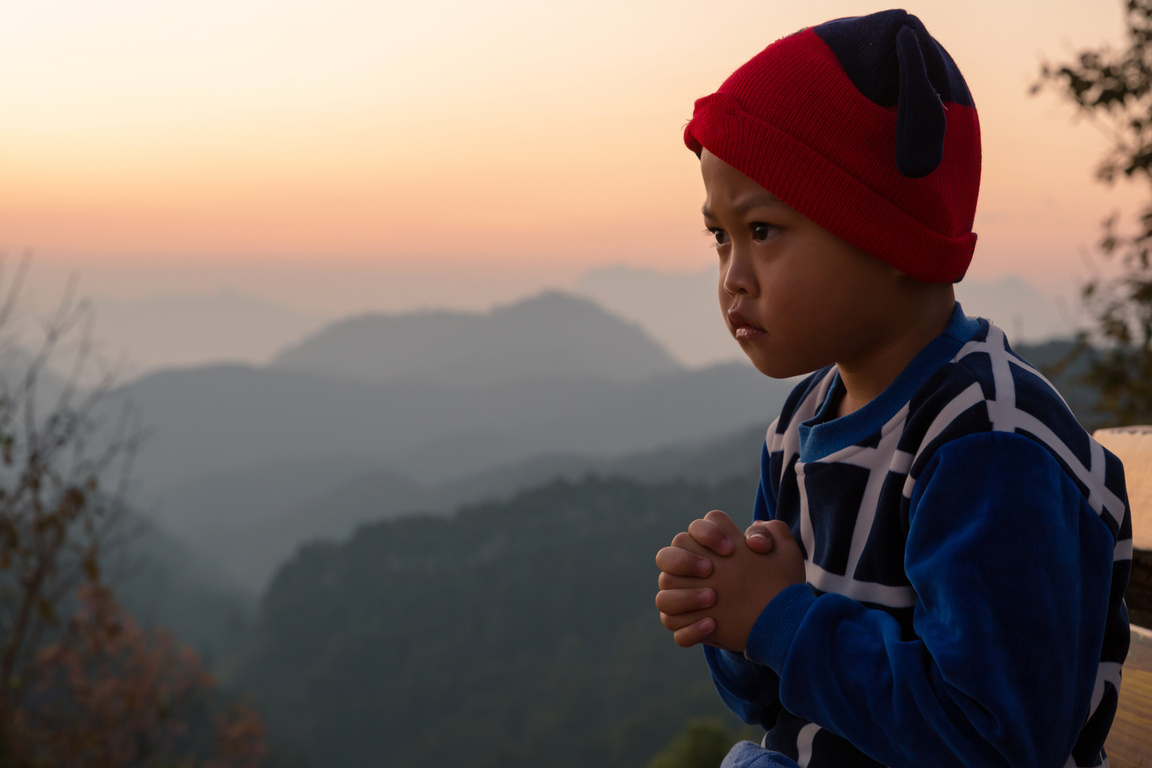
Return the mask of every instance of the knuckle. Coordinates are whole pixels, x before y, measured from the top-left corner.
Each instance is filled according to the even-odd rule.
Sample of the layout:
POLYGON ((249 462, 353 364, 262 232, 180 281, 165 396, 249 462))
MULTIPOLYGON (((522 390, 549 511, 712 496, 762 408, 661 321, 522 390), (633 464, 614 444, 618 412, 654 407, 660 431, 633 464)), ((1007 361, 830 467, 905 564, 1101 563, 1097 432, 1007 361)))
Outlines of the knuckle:
POLYGON ((683 547, 692 541, 691 535, 687 532, 680 532, 672 539, 672 545, 676 547, 683 547))
POLYGON ((721 532, 712 522, 700 520, 693 523, 689 530, 694 539, 701 544, 715 544, 722 536, 721 532))
POLYGON ((746 535, 750 535, 756 533, 763 535, 771 536, 772 534, 771 528, 763 522, 755 522, 746 529, 746 535))
POLYGON ((772 531, 773 535, 778 535, 778 537, 784 537, 791 538, 791 530, 787 523, 783 522, 783 520, 769 520, 765 525, 768 530, 772 531))

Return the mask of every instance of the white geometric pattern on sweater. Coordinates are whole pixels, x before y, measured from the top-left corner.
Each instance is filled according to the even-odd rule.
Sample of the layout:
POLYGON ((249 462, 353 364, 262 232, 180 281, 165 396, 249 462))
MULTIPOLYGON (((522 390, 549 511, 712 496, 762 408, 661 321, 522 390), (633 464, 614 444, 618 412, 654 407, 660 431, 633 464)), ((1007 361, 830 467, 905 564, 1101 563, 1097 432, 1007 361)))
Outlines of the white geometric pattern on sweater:
POLYGON ((1045 377, 1020 359, 1008 354, 1004 347, 1006 340, 1002 331, 995 326, 990 326, 987 341, 969 341, 956 356, 957 361, 972 353, 982 352, 988 354, 992 363, 996 392, 996 400, 988 402, 988 412, 993 424, 993 431, 1014 432, 1020 429, 1035 435, 1056 453, 1090 491, 1087 502, 1098 515, 1107 512, 1117 526, 1121 525, 1125 509, 1125 503, 1105 486, 1104 448, 1095 440, 1090 440, 1091 454, 1091 467, 1085 467, 1066 444, 1045 424, 1034 416, 1017 408, 1015 400, 1015 381, 1009 366, 1015 365, 1041 379, 1063 403, 1063 399, 1045 377))

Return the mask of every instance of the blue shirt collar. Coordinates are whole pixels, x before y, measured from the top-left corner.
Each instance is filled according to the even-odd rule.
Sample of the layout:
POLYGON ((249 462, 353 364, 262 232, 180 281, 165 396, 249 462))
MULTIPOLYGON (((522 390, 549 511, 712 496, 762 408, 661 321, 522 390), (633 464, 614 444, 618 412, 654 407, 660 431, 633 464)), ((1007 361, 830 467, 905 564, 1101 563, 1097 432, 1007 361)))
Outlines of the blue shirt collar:
POLYGON ((827 456, 864 440, 887 424, 924 384, 944 365, 954 358, 963 345, 973 338, 986 321, 967 317, 957 301, 946 329, 922 349, 894 381, 879 395, 863 407, 841 418, 831 418, 844 391, 838 372, 833 372, 834 379, 821 406, 813 417, 799 426, 800 458, 802 462, 818 461, 827 456))

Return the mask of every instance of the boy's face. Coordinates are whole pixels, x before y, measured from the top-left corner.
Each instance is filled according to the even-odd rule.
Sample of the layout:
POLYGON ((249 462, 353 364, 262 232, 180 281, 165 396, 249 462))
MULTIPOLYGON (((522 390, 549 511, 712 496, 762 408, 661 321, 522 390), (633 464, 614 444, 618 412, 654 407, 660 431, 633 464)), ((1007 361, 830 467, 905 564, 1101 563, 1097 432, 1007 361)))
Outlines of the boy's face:
POLYGON ((894 327, 887 299, 895 300, 901 273, 834 235, 774 197, 767 189, 704 149, 701 156, 701 168, 707 195, 703 209, 706 226, 714 237, 719 260, 718 300, 729 329, 757 369, 774 378, 805 374, 836 362, 842 365, 865 364, 898 329, 894 327))

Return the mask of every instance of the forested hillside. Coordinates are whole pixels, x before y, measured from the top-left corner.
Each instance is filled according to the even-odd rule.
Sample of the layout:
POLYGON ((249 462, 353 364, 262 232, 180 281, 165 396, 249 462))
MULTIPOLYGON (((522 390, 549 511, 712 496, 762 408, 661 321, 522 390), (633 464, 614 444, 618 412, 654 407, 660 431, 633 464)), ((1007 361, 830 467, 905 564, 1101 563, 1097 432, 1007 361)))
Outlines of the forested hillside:
POLYGON ((520 494, 508 502, 467 507, 449 518, 407 518, 364 527, 347 543, 310 545, 278 573, 264 599, 255 640, 229 682, 252 693, 275 735, 288 739, 319 768, 458 766, 586 766, 635 768, 659 751, 689 718, 704 715, 726 716, 698 651, 679 649, 659 624, 655 608, 655 552, 692 519, 712 508, 726 508, 739 520, 749 519, 757 478, 748 472, 717 484, 675 482, 647 485, 623 478, 588 477, 579 482, 561 481, 520 494))

